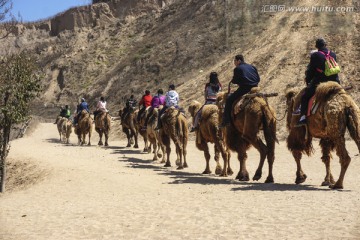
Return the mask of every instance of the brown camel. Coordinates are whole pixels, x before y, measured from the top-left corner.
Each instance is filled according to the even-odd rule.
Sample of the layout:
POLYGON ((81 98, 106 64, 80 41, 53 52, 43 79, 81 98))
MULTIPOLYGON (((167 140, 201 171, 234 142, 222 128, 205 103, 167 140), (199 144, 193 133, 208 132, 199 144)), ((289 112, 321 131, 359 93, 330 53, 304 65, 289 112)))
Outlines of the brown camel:
POLYGON ((165 147, 161 140, 160 133, 160 131, 155 129, 157 125, 158 114, 159 112, 157 108, 155 108, 152 112, 149 118, 146 130, 147 132, 148 139, 151 145, 153 145, 154 150, 153 151, 154 155, 153 160, 157 162, 158 158, 162 158, 162 161, 159 163, 165 163, 165 147), (161 149, 162 153, 161 155, 160 151, 161 149))
POLYGON ((58 130, 60 137, 60 141, 64 141, 65 143, 69 143, 70 134, 72 133, 72 125, 71 121, 64 117, 61 117, 59 116, 56 121, 58 130))
MULTIPOLYGON (((146 129, 142 128, 144 127, 146 116, 147 118, 148 111, 150 108, 151 107, 147 107, 147 108, 140 118, 140 120, 139 122, 135 121, 135 127, 140 134, 143 138, 144 142, 144 146, 145 144, 143 151, 149 153, 151 152, 151 145, 149 145, 148 137, 146 129)), ((138 114, 139 110, 136 110, 136 117, 138 114)))
POLYGON ((312 138, 319 138, 322 151, 322 159, 326 168, 326 174, 322 185, 330 187, 334 189, 342 189, 345 173, 350 163, 351 159, 345 147, 345 132, 347 128, 352 138, 360 151, 359 116, 359 109, 353 100, 337 82, 331 82, 322 83, 317 87, 315 95, 316 103, 312 110, 313 114, 307 117, 307 126, 299 127, 294 127, 301 115, 292 114, 299 107, 303 90, 298 93, 294 91, 289 91, 286 95, 288 111, 287 120, 287 127, 289 131, 289 135, 287 139, 287 147, 292 153, 297 165, 296 178, 295 183, 299 184, 305 181, 307 177, 303 171, 300 162, 303 154, 310 156, 313 151, 312 138), (339 178, 335 184, 330 168, 331 150, 335 150, 340 159, 341 169, 339 178))
MULTIPOLYGON (((276 122, 274 109, 269 106, 266 99, 258 92, 259 88, 255 88, 248 94, 243 96, 241 102, 235 102, 232 109, 232 123, 228 126, 226 128, 224 132, 226 144, 230 150, 237 152, 240 165, 240 169, 236 179, 243 181, 249 181, 249 175, 246 166, 247 153, 246 152, 252 145, 260 152, 260 160, 259 165, 253 178, 253 180, 259 180, 262 175, 262 170, 266 157, 268 161, 269 171, 265 183, 274 183, 273 172, 273 168, 275 144, 278 141, 276 137, 276 122), (264 144, 259 135, 262 130, 265 139, 266 145, 264 144)), ((227 96, 227 93, 219 93, 217 99, 217 103, 220 109, 223 110, 224 100, 227 96)))
MULTIPOLYGON (((199 123, 199 129, 196 130, 196 146, 199 150, 204 151, 204 154, 206 162, 206 167, 203 174, 210 174, 211 172, 209 164, 210 158, 211 157, 209 151, 208 142, 214 143, 214 147, 216 166, 215 174, 222 176, 232 175, 233 173, 229 163, 230 157, 230 151, 226 147, 221 133, 218 127, 219 123, 219 108, 215 105, 205 105, 202 109, 201 115, 201 119, 199 123), (224 167, 223 170, 219 162, 219 156, 221 152, 224 163, 224 167)), ((193 118, 193 119, 202 106, 198 101, 193 101, 188 108, 188 111, 193 118)))
POLYGON ((170 144, 170 139, 172 139, 176 147, 176 152, 179 160, 178 169, 182 169, 188 167, 186 160, 186 149, 188 137, 188 130, 187 121, 184 115, 179 111, 172 106, 165 111, 161 117, 160 121, 162 122, 162 127, 160 131, 161 139, 162 143, 165 145, 166 149, 167 159, 165 167, 171 167, 170 158, 171 149, 170 144))
POLYGON ((108 140, 109 134, 111 127, 111 118, 109 114, 101 112, 102 113, 98 113, 95 119, 95 128, 96 132, 98 132, 100 140, 99 139, 98 145, 102 146, 103 144, 102 139, 103 133, 105 137, 105 146, 108 146, 108 140))
POLYGON ((127 137, 128 143, 126 147, 131 147, 132 143, 133 144, 135 145, 132 147, 136 148, 139 148, 138 143, 138 131, 136 127, 135 128, 136 122, 136 113, 138 112, 129 111, 129 109, 125 107, 125 108, 119 111, 119 116, 121 120, 122 129, 124 133, 125 133, 127 137), (134 140, 135 140, 135 144, 134 144, 134 140))
POLYGON ((89 147, 91 144, 91 140, 90 142, 92 131, 93 126, 92 125, 93 121, 89 114, 86 110, 82 110, 80 114, 78 123, 76 129, 75 127, 75 132, 78 136, 78 141, 79 145, 83 145, 86 143, 85 138, 88 133, 88 143, 89 147))

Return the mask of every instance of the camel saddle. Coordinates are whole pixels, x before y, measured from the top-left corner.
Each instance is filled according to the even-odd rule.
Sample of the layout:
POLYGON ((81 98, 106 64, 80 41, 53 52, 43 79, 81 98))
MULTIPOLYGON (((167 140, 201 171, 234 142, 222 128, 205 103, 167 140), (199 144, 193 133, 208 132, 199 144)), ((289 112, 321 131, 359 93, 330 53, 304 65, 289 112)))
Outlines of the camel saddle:
POLYGON ((276 96, 279 94, 277 93, 261 93, 259 87, 253 87, 250 92, 244 95, 235 101, 233 107, 234 111, 234 115, 238 114, 240 112, 256 97, 260 97, 264 98, 276 96))

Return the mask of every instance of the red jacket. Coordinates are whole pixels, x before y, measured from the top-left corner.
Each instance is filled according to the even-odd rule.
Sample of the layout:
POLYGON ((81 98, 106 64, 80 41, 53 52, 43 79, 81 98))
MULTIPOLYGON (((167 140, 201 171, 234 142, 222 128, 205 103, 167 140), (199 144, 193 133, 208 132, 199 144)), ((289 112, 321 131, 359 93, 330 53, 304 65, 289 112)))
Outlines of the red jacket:
POLYGON ((140 99, 139 105, 142 105, 146 107, 151 106, 152 96, 150 95, 144 95, 141 100, 140 99))

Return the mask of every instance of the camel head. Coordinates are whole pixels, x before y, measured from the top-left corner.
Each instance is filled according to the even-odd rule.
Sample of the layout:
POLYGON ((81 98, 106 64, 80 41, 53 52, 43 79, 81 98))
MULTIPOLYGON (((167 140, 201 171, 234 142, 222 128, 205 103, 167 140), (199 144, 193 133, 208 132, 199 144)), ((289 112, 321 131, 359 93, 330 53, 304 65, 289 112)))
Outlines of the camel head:
POLYGON ((188 108, 188 111, 193 118, 197 112, 198 112, 201 107, 201 103, 195 100, 194 101, 193 100, 188 108))

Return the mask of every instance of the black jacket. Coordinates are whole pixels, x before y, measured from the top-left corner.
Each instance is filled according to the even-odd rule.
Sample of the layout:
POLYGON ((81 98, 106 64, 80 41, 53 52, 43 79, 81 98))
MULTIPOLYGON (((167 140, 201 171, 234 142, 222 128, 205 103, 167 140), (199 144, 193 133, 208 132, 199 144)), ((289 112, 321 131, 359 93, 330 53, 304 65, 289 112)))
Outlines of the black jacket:
POLYGON ((231 83, 236 84, 238 84, 240 86, 257 86, 260 81, 260 78, 257 69, 253 66, 249 64, 245 63, 240 63, 234 70, 234 74, 231 83))
MULTIPOLYGON (((329 76, 324 75, 325 65, 325 59, 326 61, 325 55, 319 52, 316 52, 311 55, 310 62, 307 68, 306 73, 306 82, 309 83, 313 80, 315 82, 319 82, 334 81, 339 82, 339 79, 338 74, 329 76), (324 72, 322 72, 318 71, 317 69, 319 69, 324 72)), ((321 51, 326 54, 327 54, 329 50, 327 48, 323 48, 318 50, 321 51)), ((336 60, 336 55, 335 53, 330 51, 330 55, 332 57, 336 60)))

